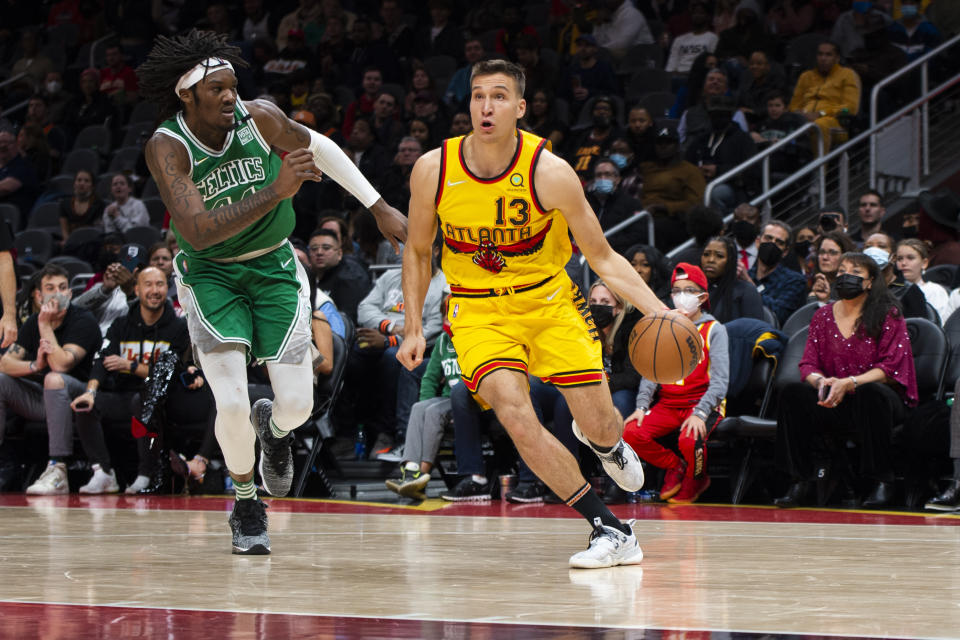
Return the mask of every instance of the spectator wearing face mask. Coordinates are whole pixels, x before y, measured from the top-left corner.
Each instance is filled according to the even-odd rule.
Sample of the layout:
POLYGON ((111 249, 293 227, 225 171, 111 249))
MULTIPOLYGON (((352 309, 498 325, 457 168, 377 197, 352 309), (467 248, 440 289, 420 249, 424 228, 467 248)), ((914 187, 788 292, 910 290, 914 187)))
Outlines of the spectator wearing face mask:
POLYGON ((774 220, 764 226, 762 233, 756 240, 757 250, 757 259, 753 266, 745 276, 747 280, 756 286, 765 306, 776 314, 781 326, 793 312, 804 304, 806 296, 806 280, 802 275, 785 267, 780 261, 790 252, 790 226, 780 221, 774 220))
MULTIPOLYGON (((619 224, 643 209, 642 202, 629 196, 619 188, 621 180, 620 170, 610 158, 602 158, 595 163, 593 177, 587 193, 587 199, 598 218, 602 229, 606 231, 619 224)), ((647 241, 646 225, 635 223, 608 236, 608 241, 613 249, 622 255, 632 245, 647 241)))
POLYGON ((888 26, 890 42, 904 51, 909 61, 915 60, 938 46, 942 41, 942 36, 939 30, 923 16, 919 0, 901 0, 900 7, 901 17, 888 26))
POLYGON ((102 339, 96 321, 89 312, 72 304, 67 272, 56 265, 48 264, 38 274, 39 287, 33 292, 34 301, 40 311, 29 316, 19 331, 17 340, 0 359, 0 442, 8 413, 33 421, 47 421, 49 437, 49 463, 41 475, 27 490, 27 494, 46 495, 65 494, 69 492, 66 463, 73 453, 73 424, 69 402, 84 391, 94 354, 102 339))
POLYGON ((905 415, 907 406, 916 406, 918 398, 915 371, 906 324, 874 260, 862 253, 849 252, 841 258, 836 285, 838 301, 820 308, 812 318, 805 350, 799 366, 803 381, 787 385, 781 393, 778 404, 776 451, 778 466, 789 473, 792 483, 787 493, 773 503, 780 507, 795 507, 803 504, 811 488, 811 480, 829 475, 829 460, 846 449, 847 440, 856 442, 860 462, 853 467, 876 484, 862 505, 865 509, 887 506, 893 497, 893 454, 891 439, 893 426, 905 415))
POLYGON ((626 419, 623 437, 645 461, 666 470, 660 493, 661 499, 680 504, 695 502, 710 485, 710 479, 706 471, 706 441, 723 415, 729 374, 728 336, 724 326, 703 309, 709 309, 708 281, 700 267, 680 262, 673 271, 671 295, 675 308, 694 322, 703 341, 703 358, 694 371, 679 383, 659 385, 649 380, 641 382, 636 399, 636 411, 626 419), (660 444, 657 440, 672 433, 679 430, 678 453, 660 444))
POLYGON ((927 318, 926 299, 919 287, 911 283, 906 283, 897 273, 895 269, 896 256, 895 251, 896 244, 892 237, 882 232, 873 234, 867 238, 864 246, 863 253, 873 259, 880 270, 890 292, 898 301, 905 318, 920 317, 927 318))

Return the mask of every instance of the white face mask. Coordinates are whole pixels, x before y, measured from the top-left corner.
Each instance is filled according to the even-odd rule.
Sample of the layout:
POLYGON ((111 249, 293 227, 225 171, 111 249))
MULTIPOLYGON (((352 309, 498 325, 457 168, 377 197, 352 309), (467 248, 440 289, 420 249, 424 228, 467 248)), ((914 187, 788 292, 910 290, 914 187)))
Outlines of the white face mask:
POLYGON ((671 296, 676 309, 685 315, 691 315, 699 309, 700 305, 700 297, 699 295, 682 292, 671 296))
POLYGON ((58 81, 50 81, 45 83, 46 89, 48 93, 53 94, 57 93, 61 88, 62 84, 58 81))

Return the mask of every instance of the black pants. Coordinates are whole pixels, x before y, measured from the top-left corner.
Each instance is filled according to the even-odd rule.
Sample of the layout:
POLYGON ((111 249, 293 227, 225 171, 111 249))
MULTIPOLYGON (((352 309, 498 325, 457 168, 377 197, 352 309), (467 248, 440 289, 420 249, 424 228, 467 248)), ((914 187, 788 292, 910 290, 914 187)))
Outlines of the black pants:
MULTIPOLYGON (((199 426, 203 431, 198 454, 208 459, 216 453, 217 447, 214 426, 216 413, 212 393, 206 384, 198 390, 192 391, 187 389, 175 379, 170 385, 165 405, 167 428, 159 430, 157 440, 146 437, 137 440, 138 458, 138 475, 152 475, 156 462, 156 455, 151 455, 151 444, 154 451, 164 451, 167 445, 182 448, 182 444, 197 433, 191 426, 199 426), (170 424, 178 427, 171 429, 170 424)), ((103 422, 119 422, 128 424, 132 415, 140 416, 142 405, 141 392, 101 392, 96 395, 94 411, 76 414, 76 427, 85 451, 90 461, 106 468, 112 468, 104 435, 103 422)))
POLYGON ((893 481, 891 438, 893 426, 902 420, 906 409, 899 395, 887 385, 876 383, 862 385, 851 395, 847 395, 835 408, 827 408, 817 405, 817 389, 804 382, 787 385, 779 397, 776 453, 778 465, 790 474, 793 481, 811 480, 819 463, 829 463, 842 449, 848 439, 855 442, 860 453, 859 471, 862 476, 882 481, 893 481))

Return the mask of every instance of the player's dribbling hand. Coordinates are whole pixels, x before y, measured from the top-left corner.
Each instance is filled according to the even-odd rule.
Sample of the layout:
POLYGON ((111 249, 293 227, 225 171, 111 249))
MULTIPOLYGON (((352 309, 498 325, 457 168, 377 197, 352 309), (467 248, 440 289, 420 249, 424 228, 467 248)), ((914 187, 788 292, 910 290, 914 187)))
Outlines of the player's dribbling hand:
POLYGON ((421 364, 426 347, 426 343, 423 335, 406 337, 399 346, 396 356, 399 362, 406 368, 411 371, 421 364))
POLYGON ((321 172, 314 162, 313 154, 307 149, 298 149, 288 153, 284 158, 278 175, 273 184, 279 196, 283 198, 290 198, 298 191, 301 184, 307 180, 318 181, 322 179, 321 172))

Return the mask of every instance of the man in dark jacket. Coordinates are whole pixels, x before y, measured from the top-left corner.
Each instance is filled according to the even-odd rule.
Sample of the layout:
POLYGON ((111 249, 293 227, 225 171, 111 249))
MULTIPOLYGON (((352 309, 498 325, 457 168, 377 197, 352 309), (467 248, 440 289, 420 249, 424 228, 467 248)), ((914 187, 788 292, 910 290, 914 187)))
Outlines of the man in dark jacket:
MULTIPOLYGON (((595 163, 593 175, 587 194, 587 199, 597 216, 604 232, 626 220, 643 209, 642 202, 629 196, 619 188, 621 179, 620 173, 616 165, 608 158, 602 158, 595 163)), ((648 242, 645 223, 635 223, 609 236, 607 240, 616 252, 624 255, 626 249, 635 244, 648 242)))
MULTIPOLYGON (((735 101, 726 95, 709 98, 706 109, 712 125, 712 131, 700 135, 692 141, 687 151, 687 160, 700 167, 702 174, 708 183, 752 157, 756 152, 756 146, 749 134, 745 133, 732 119, 735 110, 735 101)), ((759 175, 758 168, 752 168, 726 183, 718 185, 712 192, 710 206, 717 208, 721 213, 726 214, 732 211, 737 203, 750 199, 746 196, 759 188, 759 175)))
MULTIPOLYGON (((140 414, 141 392, 157 358, 167 350, 180 356, 189 350, 190 344, 186 320, 177 316, 167 296, 168 287, 165 275, 156 267, 147 267, 138 273, 135 288, 137 298, 130 306, 128 314, 113 321, 95 358, 85 392, 75 398, 71 406, 76 415, 77 430, 95 473, 89 483, 79 490, 83 493, 106 493, 118 490, 104 436, 103 421, 122 422, 140 414)), ((185 372, 193 378, 188 387, 176 378, 170 383, 166 405, 171 418, 182 417, 177 422, 194 422, 214 413, 210 393, 198 394, 196 403, 188 390, 197 390, 204 386, 203 378, 196 376, 196 367, 188 367, 185 372)), ((135 493, 146 488, 153 473, 152 459, 148 454, 149 438, 141 438, 137 445, 141 451, 137 479, 127 489, 127 493, 135 493)))

